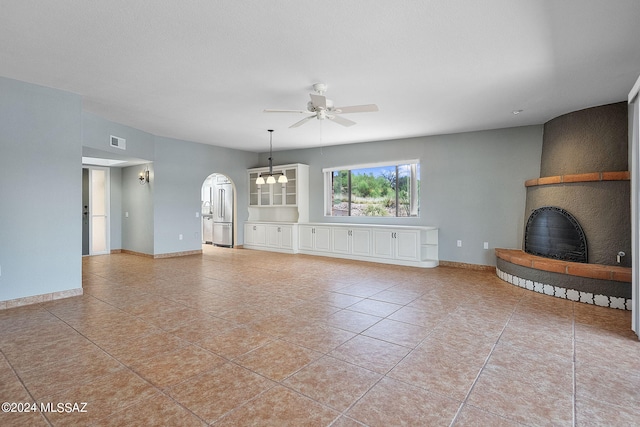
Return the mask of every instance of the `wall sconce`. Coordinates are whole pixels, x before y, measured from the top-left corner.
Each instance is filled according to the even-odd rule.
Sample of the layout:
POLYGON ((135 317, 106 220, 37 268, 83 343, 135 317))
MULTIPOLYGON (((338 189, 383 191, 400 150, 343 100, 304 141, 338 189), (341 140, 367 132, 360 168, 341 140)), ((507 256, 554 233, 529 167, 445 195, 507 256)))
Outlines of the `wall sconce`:
POLYGON ((149 182, 149 171, 148 167, 139 173, 139 178, 138 176, 139 182, 142 186, 143 185, 149 182))

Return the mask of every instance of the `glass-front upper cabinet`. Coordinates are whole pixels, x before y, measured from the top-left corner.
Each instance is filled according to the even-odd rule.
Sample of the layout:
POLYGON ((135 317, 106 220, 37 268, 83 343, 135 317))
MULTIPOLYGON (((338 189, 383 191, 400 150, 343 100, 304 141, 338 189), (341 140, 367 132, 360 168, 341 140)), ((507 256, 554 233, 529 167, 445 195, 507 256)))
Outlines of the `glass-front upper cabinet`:
MULTIPOLYGON (((274 205, 283 205, 283 183, 277 183, 270 185, 272 193, 272 197, 271 204, 274 205)), ((274 175, 276 178, 285 173, 281 170, 274 170, 274 175)))
POLYGON ((285 205, 297 205, 297 169, 288 169, 283 172, 287 178, 287 183, 283 187, 285 194, 285 205))
POLYGON ((259 204, 260 196, 259 187, 256 183, 257 177, 258 179, 259 173, 257 172, 250 172, 249 175, 249 206, 258 206, 259 204))
POLYGON ((285 166, 273 169, 274 175, 277 181, 279 175, 284 175, 287 179, 287 183, 263 184, 256 184, 256 180, 260 174, 265 174, 270 169, 266 168, 258 168, 249 170, 249 206, 296 206, 298 202, 298 197, 297 193, 298 189, 297 183, 298 173, 298 165, 291 165, 291 167, 285 166))

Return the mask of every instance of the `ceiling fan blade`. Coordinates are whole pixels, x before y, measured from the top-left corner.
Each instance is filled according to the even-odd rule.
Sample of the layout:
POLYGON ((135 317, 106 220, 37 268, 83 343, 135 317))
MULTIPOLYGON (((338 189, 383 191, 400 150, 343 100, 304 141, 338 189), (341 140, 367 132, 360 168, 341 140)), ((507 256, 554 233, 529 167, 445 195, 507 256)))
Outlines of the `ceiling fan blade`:
POLYGON ((377 104, 367 104, 365 105, 349 106, 343 107, 339 107, 335 108, 335 112, 343 114, 348 113, 371 112, 375 112, 379 111, 377 104))
POLYGON ((322 95, 310 94, 311 99, 314 106, 325 110, 327 109, 326 97, 322 95))
POLYGON ((355 125, 357 123, 348 119, 335 115, 327 115, 327 119, 334 121, 334 122, 347 127, 355 125))
POLYGON ((262 111, 264 112, 273 113, 273 112, 278 113, 296 113, 307 114, 311 114, 311 112, 304 110, 290 110, 270 109, 266 109, 262 111))
POLYGON ((300 126, 304 124, 310 120, 316 117, 316 115, 311 115, 297 122, 290 126, 288 127, 291 128, 295 128, 300 126))

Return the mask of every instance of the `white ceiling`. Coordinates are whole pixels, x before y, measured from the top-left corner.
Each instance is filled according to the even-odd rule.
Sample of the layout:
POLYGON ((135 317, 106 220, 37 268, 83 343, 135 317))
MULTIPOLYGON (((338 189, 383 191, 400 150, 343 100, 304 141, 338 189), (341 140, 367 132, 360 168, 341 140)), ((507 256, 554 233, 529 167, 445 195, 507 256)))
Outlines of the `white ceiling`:
POLYGON ((640 73, 640 1, 636 0, 348 0, 237 0, 120 0, 98 1, 64 0, 0 0, 0 75, 81 94, 86 111, 157 135, 258 152, 268 151, 268 129, 274 129, 274 150, 430 135, 543 123, 554 117, 578 109, 624 100, 640 73), (262 109, 304 109, 314 82, 327 83, 327 95, 337 106, 376 103, 381 111, 347 115, 358 124, 348 128, 330 122, 313 120, 296 129, 287 127, 303 117, 295 114, 265 114, 262 109))

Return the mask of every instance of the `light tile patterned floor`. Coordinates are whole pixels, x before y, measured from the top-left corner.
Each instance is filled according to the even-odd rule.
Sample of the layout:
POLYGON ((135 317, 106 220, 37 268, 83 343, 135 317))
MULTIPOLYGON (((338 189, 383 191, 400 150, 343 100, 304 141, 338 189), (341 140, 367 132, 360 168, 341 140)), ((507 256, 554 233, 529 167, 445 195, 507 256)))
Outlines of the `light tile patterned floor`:
POLYGON ((1 426, 103 426, 199 426, 437 426, 625 426, 640 425, 640 344, 630 329, 630 313, 557 299, 506 284, 492 273, 451 268, 421 269, 205 246, 204 255, 158 260, 123 254, 83 258, 83 296, 0 311, 0 401, 43 404, 87 402, 86 412, 0 413, 1 426))

